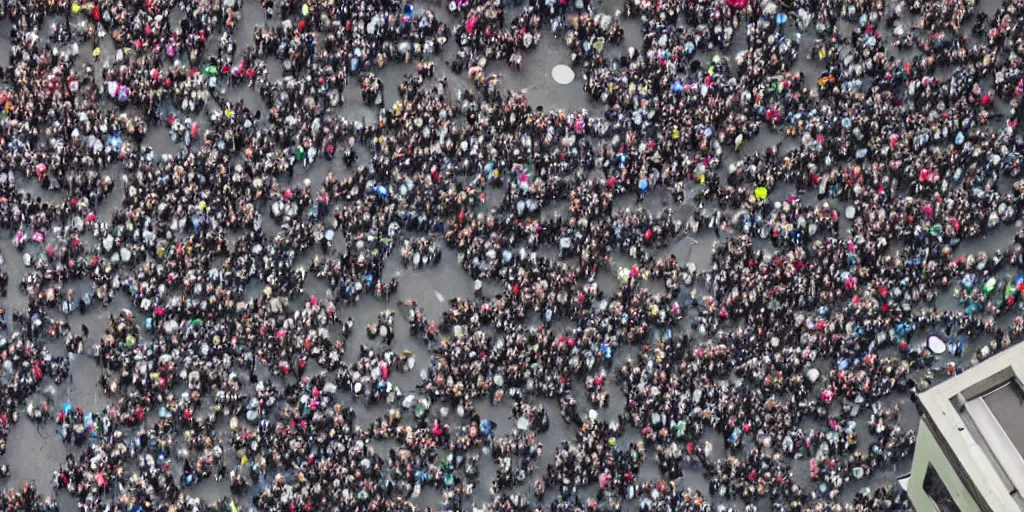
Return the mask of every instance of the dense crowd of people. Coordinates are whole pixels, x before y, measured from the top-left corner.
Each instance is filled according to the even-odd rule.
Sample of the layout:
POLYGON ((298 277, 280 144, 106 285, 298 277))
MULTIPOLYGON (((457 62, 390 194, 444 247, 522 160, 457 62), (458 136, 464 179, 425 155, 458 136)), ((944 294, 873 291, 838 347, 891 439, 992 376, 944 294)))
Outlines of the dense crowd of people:
POLYGON ((915 394, 1024 339, 1024 202, 1021 51, 1023 1, 1007 0, 985 13, 974 2, 682 0, 452 0, 448 2, 263 0, 258 10, 236 1, 5 0, 0 15, 10 27, 10 59, 0 71, 0 229, 8 258, 0 263, 0 458, 17 421, 33 421, 68 445, 47 493, 21 481, 0 494, 0 510, 47 511, 66 498, 86 511, 477 510, 499 512, 604 510, 894 512, 911 508, 894 480, 912 455, 916 428, 907 419, 915 394), (537 47, 563 47, 591 109, 531 104, 531 91, 510 91, 503 74, 529 71, 537 47), (440 270, 452 258, 474 293, 447 299, 436 316, 405 296, 403 284, 440 270), (60 398, 75 360, 100 367, 97 388, 110 403, 96 411, 60 398), (373 118, 345 116, 345 88, 356 88, 373 118), (86 314, 105 318, 101 332, 75 327, 86 314), (383 79, 386 66, 409 70, 397 85, 383 79), (690 261, 694 246, 710 247, 706 266, 690 261), (220 485, 225 496, 203 500, 198 490, 220 485), (174 151, 156 152, 154 137, 168 137, 174 151), (924 343, 936 335, 948 352, 924 343), (568 434, 544 444, 555 428, 568 434), (352 318, 368 306, 377 316, 352 318))

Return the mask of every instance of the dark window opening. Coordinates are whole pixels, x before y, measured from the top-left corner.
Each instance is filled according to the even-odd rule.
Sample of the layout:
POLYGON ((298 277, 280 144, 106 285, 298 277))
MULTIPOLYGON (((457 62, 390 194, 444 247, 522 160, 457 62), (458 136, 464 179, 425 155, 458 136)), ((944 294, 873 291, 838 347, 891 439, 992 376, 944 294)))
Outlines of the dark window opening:
POLYGON ((940 512, 962 512, 956 504, 948 489, 935 470, 933 466, 929 463, 925 476, 923 484, 923 488, 925 492, 932 500, 940 512))

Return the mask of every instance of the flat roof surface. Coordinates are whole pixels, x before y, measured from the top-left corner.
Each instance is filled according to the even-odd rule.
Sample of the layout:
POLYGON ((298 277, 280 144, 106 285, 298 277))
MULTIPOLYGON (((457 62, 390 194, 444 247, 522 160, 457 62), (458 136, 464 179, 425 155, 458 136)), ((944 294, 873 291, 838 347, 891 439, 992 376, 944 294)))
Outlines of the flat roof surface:
POLYGON ((984 400, 996 418, 999 424, 1006 433, 1018 453, 1024 453, 1024 394, 1017 382, 1011 382, 984 396, 984 400))

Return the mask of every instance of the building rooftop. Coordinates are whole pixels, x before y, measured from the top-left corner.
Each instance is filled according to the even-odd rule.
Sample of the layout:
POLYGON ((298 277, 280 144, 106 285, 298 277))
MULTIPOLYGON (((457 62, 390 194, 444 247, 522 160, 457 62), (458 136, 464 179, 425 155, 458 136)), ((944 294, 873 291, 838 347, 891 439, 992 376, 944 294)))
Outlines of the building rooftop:
POLYGON ((919 396, 923 411, 923 418, 936 435, 942 437, 951 458, 957 461, 964 481, 975 487, 973 494, 984 497, 990 509, 996 511, 1024 510, 1024 390, 1024 344, 1011 347, 954 378, 946 381, 926 391, 919 396))

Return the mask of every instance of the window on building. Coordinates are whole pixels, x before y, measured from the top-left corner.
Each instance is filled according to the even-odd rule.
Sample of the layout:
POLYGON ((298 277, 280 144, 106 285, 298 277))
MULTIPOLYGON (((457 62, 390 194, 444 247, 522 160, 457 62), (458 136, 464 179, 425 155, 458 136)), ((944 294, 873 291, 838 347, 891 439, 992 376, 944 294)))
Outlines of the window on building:
POLYGON ((933 502, 939 512, 961 512, 948 489, 932 465, 929 463, 925 476, 923 484, 923 488, 925 492, 933 502))

